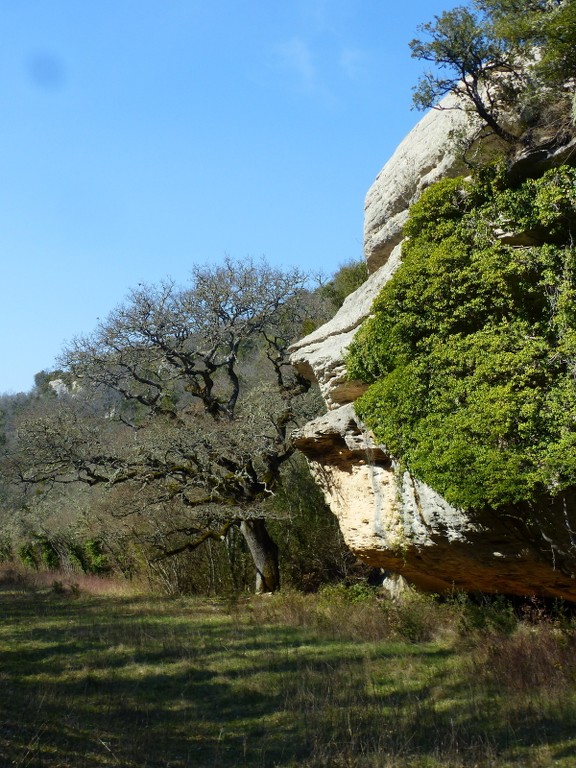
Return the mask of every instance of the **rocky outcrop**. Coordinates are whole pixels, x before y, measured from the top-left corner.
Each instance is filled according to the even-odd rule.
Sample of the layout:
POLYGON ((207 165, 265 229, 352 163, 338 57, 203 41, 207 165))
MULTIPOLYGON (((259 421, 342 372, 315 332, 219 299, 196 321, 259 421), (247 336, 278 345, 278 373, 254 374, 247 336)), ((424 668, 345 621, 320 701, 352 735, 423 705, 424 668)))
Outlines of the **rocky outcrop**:
POLYGON ((576 600, 576 534, 571 521, 576 519, 576 501, 566 497, 545 501, 539 511, 516 508, 495 512, 486 510, 473 514, 454 508, 432 489, 405 472, 400 475, 384 447, 376 445, 355 414, 352 403, 335 409, 307 424, 296 436, 296 444, 307 456, 314 478, 323 490, 327 501, 337 518, 347 545, 366 563, 400 574, 417 587, 436 592, 459 590, 545 596, 576 600))
POLYGON ((307 378, 318 383, 327 406, 330 410, 340 405, 354 401, 366 388, 362 383, 347 380, 344 359, 346 350, 359 327, 369 314, 375 297, 400 264, 400 244, 393 251, 385 264, 376 272, 355 292, 346 298, 343 305, 334 318, 292 346, 291 363, 307 378))
MULTIPOLYGON (((536 594, 576 600, 576 501, 566 497, 544 500, 538 509, 483 510, 474 514, 454 508, 433 490, 405 472, 400 474, 386 448, 377 444, 354 413, 353 401, 365 390, 361 382, 347 381, 344 360, 347 348, 362 322, 369 316, 372 301, 400 264, 402 229, 410 205, 429 184, 441 178, 463 172, 456 151, 450 150, 456 133, 470 142, 478 130, 461 111, 446 109, 430 111, 400 145, 367 194, 365 212, 365 253, 371 275, 366 283, 347 299, 335 318, 293 346, 292 361, 301 373, 319 384, 328 411, 295 433, 296 446, 306 454, 312 471, 339 523, 347 544, 364 562, 401 574, 418 587, 441 592, 455 588, 526 595, 536 594)), ((487 155, 494 149, 484 143, 473 150, 487 155)))
POLYGON ((409 207, 427 186, 443 177, 462 173, 466 167, 454 145, 457 138, 470 144, 470 154, 478 155, 487 151, 483 143, 473 144, 478 131, 478 125, 455 107, 454 97, 449 96, 442 102, 441 108, 428 112, 402 142, 380 173, 366 196, 364 234, 365 254, 370 274, 370 279, 348 298, 333 319, 293 346, 292 363, 309 379, 317 381, 329 409, 354 400, 365 389, 360 383, 347 381, 344 363, 345 352, 357 329, 369 314, 374 298, 399 265, 402 228, 407 218, 409 207))
POLYGON ((467 166, 462 157, 462 147, 467 146, 466 157, 477 161, 487 157, 502 144, 495 138, 481 139, 480 124, 469 115, 457 107, 456 97, 450 95, 443 100, 437 109, 429 111, 399 145, 376 179, 366 195, 364 213, 364 252, 369 271, 374 272, 383 265, 402 238, 402 228, 407 218, 409 206, 416 201, 424 189, 440 179, 467 173, 467 166))

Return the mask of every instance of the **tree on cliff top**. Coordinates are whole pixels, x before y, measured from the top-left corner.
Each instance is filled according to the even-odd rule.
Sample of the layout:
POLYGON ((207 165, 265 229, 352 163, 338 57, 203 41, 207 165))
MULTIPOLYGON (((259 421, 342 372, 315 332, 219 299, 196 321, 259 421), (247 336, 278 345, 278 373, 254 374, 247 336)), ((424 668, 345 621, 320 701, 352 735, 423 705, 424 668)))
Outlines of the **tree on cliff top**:
POLYGON ((162 509, 176 504, 188 517, 165 534, 164 557, 194 548, 210 538, 222 539, 233 525, 240 529, 254 558, 258 590, 273 591, 279 584, 277 548, 266 528, 266 502, 280 481, 282 466, 294 452, 289 435, 297 419, 296 400, 310 387, 288 363, 287 346, 299 334, 309 308, 306 276, 297 270, 282 271, 267 264, 226 260, 222 266, 193 268, 191 287, 182 289, 169 282, 155 287, 141 285, 89 335, 74 340, 62 354, 63 369, 82 386, 79 394, 60 399, 55 406, 20 423, 19 452, 15 459, 21 481, 46 487, 51 484, 77 482, 114 489, 130 488, 130 502, 121 513, 137 514, 142 507, 162 509))
POLYGON ((523 102, 530 102, 532 114, 536 104, 546 100, 545 91, 551 87, 557 98, 559 87, 576 75, 576 3, 572 0, 474 0, 469 7, 460 6, 434 17, 434 21, 420 25, 418 30, 425 35, 410 42, 413 57, 434 64, 434 70, 425 72, 414 89, 413 105, 423 110, 436 106, 441 98, 450 93, 456 95, 467 107, 471 108, 496 135, 508 142, 514 142, 518 137, 506 126, 505 113, 521 107, 523 102))

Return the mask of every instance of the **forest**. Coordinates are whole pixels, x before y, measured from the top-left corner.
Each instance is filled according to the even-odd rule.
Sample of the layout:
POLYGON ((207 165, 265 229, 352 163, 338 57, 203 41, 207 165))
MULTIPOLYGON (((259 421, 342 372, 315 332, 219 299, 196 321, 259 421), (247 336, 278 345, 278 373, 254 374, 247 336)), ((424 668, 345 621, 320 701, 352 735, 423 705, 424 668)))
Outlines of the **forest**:
POLYGON ((264 261, 226 259, 222 265, 193 267, 189 286, 140 286, 89 336, 75 339, 62 353, 60 370, 39 373, 30 394, 2 397, 2 560, 16 560, 32 569, 53 568, 91 573, 114 573, 128 578, 143 577, 169 593, 223 594, 255 586, 257 591, 276 591, 280 585, 280 567, 286 584, 307 590, 344 575, 354 562, 341 541, 336 524, 291 441, 291 430, 321 410, 320 395, 288 365, 288 344, 328 318, 367 275, 363 263, 344 264, 332 278, 319 285, 301 271, 273 269, 264 261))

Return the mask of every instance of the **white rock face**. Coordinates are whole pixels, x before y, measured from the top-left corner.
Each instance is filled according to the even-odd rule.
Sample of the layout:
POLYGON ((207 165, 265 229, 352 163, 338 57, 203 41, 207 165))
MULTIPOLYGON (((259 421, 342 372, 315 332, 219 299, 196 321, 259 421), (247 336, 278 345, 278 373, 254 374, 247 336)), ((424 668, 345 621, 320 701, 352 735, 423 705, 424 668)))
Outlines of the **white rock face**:
POLYGON ((375 297, 400 264, 400 245, 398 245, 385 265, 375 273, 355 292, 346 298, 342 307, 331 320, 292 346, 292 364, 307 378, 318 382, 327 407, 331 409, 348 402, 352 402, 365 390, 365 386, 359 382, 347 381, 344 360, 346 351, 360 325, 369 315, 375 297))
POLYGON ((450 96, 442 101, 438 109, 429 111, 404 139, 384 167, 367 193, 365 204, 364 227, 364 249, 369 271, 374 272, 386 262, 392 251, 402 238, 402 228, 407 218, 409 206, 415 201, 426 187, 442 178, 461 174, 466 168, 463 162, 459 159, 454 137, 461 136, 470 141, 478 132, 479 124, 460 109, 456 109, 456 97, 450 96))
POLYGON ((477 530, 476 524, 463 512, 452 507, 432 489, 411 477, 407 472, 399 475, 384 447, 378 446, 355 414, 353 403, 334 409, 312 421, 294 435, 295 443, 307 456, 312 473, 331 509, 337 517, 344 539, 351 550, 368 563, 403 572, 415 583, 431 589, 443 589, 447 586, 438 577, 411 569, 406 558, 408 552, 434 546, 437 540, 465 543, 477 530))
MULTIPOLYGON (((312 470, 340 524, 344 537, 351 549, 366 559, 381 551, 398 552, 409 538, 414 538, 422 546, 427 546, 430 537, 438 528, 436 507, 444 509, 445 502, 439 499, 422 515, 415 514, 416 492, 409 481, 399 484, 391 462, 384 449, 378 449, 357 419, 351 404, 367 388, 362 382, 346 380, 345 353, 357 330, 369 315, 374 299, 400 265, 402 228, 408 214, 408 207, 429 184, 443 176, 461 172, 453 151, 448 151, 451 136, 456 130, 470 135, 477 130, 461 111, 452 109, 453 101, 449 98, 443 103, 444 109, 430 111, 408 135, 382 170, 367 195, 365 226, 366 255, 371 273, 367 281, 354 293, 348 296, 338 313, 327 323, 292 346, 292 359, 294 366, 310 380, 318 382, 328 410, 327 414, 309 423, 296 437, 296 443, 309 458, 312 470)), ((468 520, 461 522, 467 529, 468 520)))
MULTIPOLYGON (((409 207, 427 186, 443 177, 457 175, 464 170, 452 148, 454 132, 473 138, 479 129, 461 111, 448 108, 455 105, 450 98, 443 102, 444 109, 430 111, 402 142, 367 193, 365 211, 365 253, 371 275, 366 283, 348 298, 332 320, 292 346, 292 363, 308 378, 319 383, 328 411, 294 434, 295 444, 306 454, 313 474, 338 520, 346 542, 359 557, 370 564, 405 576, 410 582, 428 590, 445 591, 456 588, 518 594, 540 594, 576 600, 576 561, 573 555, 572 515, 576 521, 576 500, 563 498, 549 504, 539 525, 530 533, 517 510, 510 515, 484 511, 474 516, 449 505, 439 494, 407 473, 399 474, 385 447, 377 445, 354 412, 353 402, 365 389, 365 384, 347 380, 344 360, 347 349, 360 325, 370 314, 373 301, 400 264, 402 229, 409 207)), ((495 148, 484 141, 472 150, 485 159, 495 148)))
POLYGON ((455 109, 456 99, 450 95, 441 103, 441 107, 426 114, 401 143, 380 173, 367 194, 365 208, 365 255, 371 275, 367 282, 349 296, 333 319, 293 345, 292 363, 305 375, 318 382, 328 408, 332 409, 357 398, 366 387, 357 382, 347 382, 343 357, 359 325, 369 316, 372 303, 385 283, 391 278, 401 261, 402 227, 406 220, 409 207, 427 186, 443 177, 461 173, 466 166, 455 158, 454 135, 465 136, 471 141, 478 131, 478 124, 470 119, 461 109, 455 109))
POLYGON ((65 382, 61 379, 54 379, 48 382, 49 386, 57 396, 67 395, 69 391, 65 382))

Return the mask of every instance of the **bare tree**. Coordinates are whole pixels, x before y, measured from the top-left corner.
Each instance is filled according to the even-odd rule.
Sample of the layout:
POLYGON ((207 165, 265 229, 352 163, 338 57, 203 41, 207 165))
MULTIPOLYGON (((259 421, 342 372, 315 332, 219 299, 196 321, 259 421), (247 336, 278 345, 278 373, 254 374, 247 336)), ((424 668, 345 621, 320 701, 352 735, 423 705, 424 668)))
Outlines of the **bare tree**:
POLYGON ((110 487, 129 486, 133 491, 130 513, 143 504, 166 508, 175 503, 188 511, 186 525, 179 519, 159 557, 166 557, 198 546, 208 539, 223 539, 233 525, 242 531, 255 563, 258 591, 272 591, 279 587, 278 550, 266 527, 265 502, 280 481, 280 469, 294 451, 289 435, 307 398, 300 398, 310 386, 288 363, 287 346, 300 332, 311 311, 306 276, 296 269, 282 271, 262 262, 226 260, 221 266, 194 267, 190 287, 180 288, 168 281, 157 286, 141 285, 88 336, 80 337, 67 346, 60 361, 66 375, 77 382, 77 395, 59 399, 58 406, 20 423, 20 447, 16 462, 21 482, 48 485, 75 482, 110 487))

